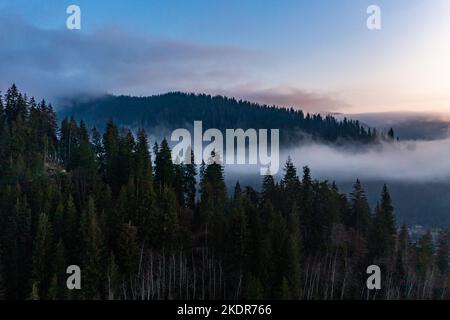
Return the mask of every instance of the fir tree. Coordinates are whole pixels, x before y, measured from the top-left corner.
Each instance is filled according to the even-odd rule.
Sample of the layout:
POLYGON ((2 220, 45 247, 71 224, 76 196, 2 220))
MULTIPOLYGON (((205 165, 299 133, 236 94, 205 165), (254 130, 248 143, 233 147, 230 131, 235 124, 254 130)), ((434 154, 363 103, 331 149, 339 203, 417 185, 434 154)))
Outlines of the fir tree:
POLYGON ((164 187, 168 186, 172 187, 174 179, 174 168, 172 160, 171 151, 165 138, 161 143, 160 147, 156 155, 155 164, 155 184, 158 191, 162 192, 164 187))
POLYGON ((353 190, 350 196, 351 197, 350 202, 351 203, 350 207, 349 214, 346 219, 347 225, 355 229, 356 232, 363 235, 367 235, 369 230, 370 224, 370 210, 366 195, 364 190, 358 178, 353 186, 353 190))
POLYGON ((371 235, 369 242, 371 254, 373 258, 383 258, 387 259, 392 257, 395 248, 396 232, 395 222, 393 209, 390 196, 386 185, 384 185, 382 190, 380 202, 375 211, 375 215, 371 235))
POLYGON ((197 182, 196 179, 197 173, 197 169, 195 163, 194 154, 192 150, 186 154, 190 154, 190 161, 184 165, 184 173, 183 186, 185 197, 185 201, 186 205, 189 209, 194 210, 196 206, 196 186, 197 182))

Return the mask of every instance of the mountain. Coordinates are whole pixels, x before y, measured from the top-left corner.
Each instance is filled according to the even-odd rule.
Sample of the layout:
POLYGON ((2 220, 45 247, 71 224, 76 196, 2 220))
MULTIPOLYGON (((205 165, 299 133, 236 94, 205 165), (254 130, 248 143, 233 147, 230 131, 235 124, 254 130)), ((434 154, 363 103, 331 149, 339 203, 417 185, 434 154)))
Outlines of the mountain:
POLYGON ((102 129, 107 120, 111 118, 118 124, 133 128, 145 128, 153 135, 160 137, 166 136, 175 129, 181 127, 191 129, 195 120, 203 120, 203 129, 216 128, 222 130, 229 128, 256 129, 280 129, 280 144, 289 144, 296 143, 307 136, 316 139, 335 142, 349 139, 365 143, 375 140, 376 133, 362 125, 357 121, 346 119, 338 120, 330 115, 324 116, 317 114, 304 114, 302 110, 297 110, 264 105, 222 96, 214 96, 203 94, 191 94, 175 92, 165 94, 146 97, 116 96, 110 95, 89 99, 71 99, 59 113, 60 118, 67 116, 82 119, 89 125, 102 129))
POLYGON ((444 139, 448 137, 450 130, 450 123, 448 115, 444 113, 422 112, 378 112, 374 113, 346 114, 336 114, 333 116, 337 119, 344 119, 345 117, 357 120, 362 124, 387 132, 391 127, 395 128, 396 135, 402 140, 435 140, 444 139))

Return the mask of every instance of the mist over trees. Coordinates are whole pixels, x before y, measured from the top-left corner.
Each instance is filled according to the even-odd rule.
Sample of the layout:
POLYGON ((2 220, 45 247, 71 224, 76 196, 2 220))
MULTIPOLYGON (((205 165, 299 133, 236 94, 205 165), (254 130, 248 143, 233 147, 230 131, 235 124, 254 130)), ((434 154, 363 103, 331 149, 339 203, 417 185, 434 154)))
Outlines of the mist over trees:
MULTIPOLYGON (((263 177, 261 193, 236 183, 233 193, 227 192, 222 164, 211 161, 198 166, 172 162, 170 149, 166 140, 153 144, 153 149, 145 131, 140 129, 136 135, 108 120, 102 132, 96 129, 89 130, 84 122, 65 117, 58 127, 53 107, 44 101, 38 103, 12 86, 0 100, 0 294, 3 299, 339 299, 449 299, 449 233, 443 230, 435 242, 429 232, 413 243, 405 226, 397 228, 391 199, 387 185, 382 188, 377 207, 370 208, 362 183, 357 180, 349 197, 339 192, 335 183, 315 180, 306 166, 299 173, 290 159, 286 162, 282 179, 276 182, 272 176, 263 177), (366 267, 377 263, 382 269, 382 290, 368 291, 366 285, 366 267), (66 289, 67 265, 80 265, 82 272, 82 290, 66 289)), ((282 111, 292 116, 292 111, 282 111)))
POLYGON ((166 130, 166 134, 177 128, 188 128, 197 120, 202 120, 204 129, 215 128, 222 130, 229 128, 241 128, 245 130, 249 128, 280 129, 280 144, 285 145, 296 144, 307 136, 311 138, 334 142, 344 139, 365 143, 376 140, 378 136, 376 130, 368 128, 359 122, 345 118, 341 121, 330 115, 324 116, 317 114, 305 114, 300 110, 263 105, 221 96, 214 96, 202 94, 189 94, 177 92, 147 97, 113 96, 106 96, 84 100, 74 99, 66 102, 66 107, 59 111, 62 116, 74 117, 78 120, 83 120, 90 124, 102 129, 107 121, 111 118, 116 122, 127 127, 138 128, 145 128, 153 134, 157 131, 166 130))

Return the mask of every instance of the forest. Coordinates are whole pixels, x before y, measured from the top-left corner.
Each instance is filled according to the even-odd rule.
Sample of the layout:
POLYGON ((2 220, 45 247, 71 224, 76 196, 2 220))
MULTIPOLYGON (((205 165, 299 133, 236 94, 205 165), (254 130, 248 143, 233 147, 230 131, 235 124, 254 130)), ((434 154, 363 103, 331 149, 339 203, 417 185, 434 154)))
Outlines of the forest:
MULTIPOLYGON (((290 159, 284 165, 283 177, 278 182, 271 176, 262 177, 260 192, 235 182, 234 192, 227 192, 222 163, 210 161, 201 165, 173 163, 168 141, 150 141, 144 129, 133 131, 108 119, 102 129, 90 128, 81 120, 66 117, 59 124, 52 106, 44 101, 38 102, 22 93, 13 85, 0 99, 0 299, 25 300, 107 299, 116 300, 181 299, 302 299, 314 300, 341 299, 450 299, 449 234, 444 230, 435 239, 428 231, 417 241, 410 240, 406 225, 397 226, 391 198, 386 184, 380 191, 378 204, 370 209, 362 183, 355 178, 353 191, 347 195, 340 192, 334 182, 315 180, 307 167, 297 170, 290 159), (366 268, 374 263, 382 269, 381 290, 368 290, 366 268), (81 290, 68 290, 66 268, 70 265, 81 266, 81 290)), ((332 128, 322 124, 317 134, 335 136, 326 130, 351 126, 361 134, 361 127, 353 122, 333 122, 332 128)), ((296 121, 302 112, 270 109, 296 121)), ((231 123, 235 109, 226 112, 224 107, 221 112, 229 114, 231 123)), ((237 101, 219 100, 233 105, 240 106, 237 101)), ((206 101, 212 98, 201 96, 192 98, 206 101)))
POLYGON ((111 119, 130 128, 144 128, 152 134, 162 133, 161 138, 178 128, 190 128, 195 120, 201 120, 205 129, 216 128, 222 131, 228 128, 280 129, 280 146, 287 146, 295 144, 304 139, 316 139, 336 143, 343 140, 350 140, 363 144, 371 143, 382 134, 356 121, 345 118, 341 122, 331 115, 323 116, 319 114, 312 114, 290 108, 284 108, 277 106, 269 106, 221 96, 214 96, 203 94, 191 94, 175 92, 165 94, 143 97, 118 96, 108 95, 99 97, 68 100, 62 103, 65 107, 60 113, 61 117, 74 117, 78 120, 83 120, 88 126, 96 126, 99 130, 104 130, 106 122, 111 119))

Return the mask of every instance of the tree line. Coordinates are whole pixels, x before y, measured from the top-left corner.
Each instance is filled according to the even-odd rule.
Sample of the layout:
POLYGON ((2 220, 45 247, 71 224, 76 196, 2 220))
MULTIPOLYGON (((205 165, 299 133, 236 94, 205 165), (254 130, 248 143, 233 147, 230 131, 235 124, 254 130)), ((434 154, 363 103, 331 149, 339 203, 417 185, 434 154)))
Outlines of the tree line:
POLYGON ((102 133, 96 129, 89 130, 84 122, 65 117, 58 127, 55 113, 50 104, 29 99, 13 85, 0 100, 0 298, 5 299, 439 299, 449 298, 449 241, 447 232, 443 231, 436 240, 427 232, 416 242, 411 241, 406 226, 397 228, 388 188, 384 185, 377 206, 370 209, 362 184, 357 180, 350 195, 342 194, 334 182, 314 180, 306 166, 299 175, 290 158, 285 165, 283 177, 277 182, 271 175, 263 177, 261 191, 235 183, 234 192, 228 192, 224 180, 224 170, 221 164, 212 160, 199 166, 172 162, 170 147, 165 139, 151 147, 146 132, 141 129, 135 133, 108 120, 102 133), (382 290, 368 291, 366 285, 366 267, 373 263, 382 268, 382 290), (82 270, 81 290, 68 290, 66 286, 66 267, 77 264, 82 270))
POLYGON ((214 96, 203 94, 190 94, 178 92, 164 94, 147 97, 115 96, 110 95, 88 99, 73 99, 66 102, 67 107, 60 112, 62 116, 74 116, 90 125, 103 130, 108 119, 112 118, 116 122, 129 127, 138 127, 145 128, 153 134, 162 133, 161 138, 165 135, 170 134, 174 129, 192 126, 195 120, 202 120, 204 129, 216 128, 222 131, 228 128, 256 129, 263 128, 280 130, 280 144, 285 147, 307 139, 317 139, 337 143, 341 141, 350 140, 363 144, 371 143, 381 138, 381 133, 362 124, 358 121, 344 118, 341 122, 331 115, 325 115, 305 113, 301 110, 264 105, 222 96, 214 96))

